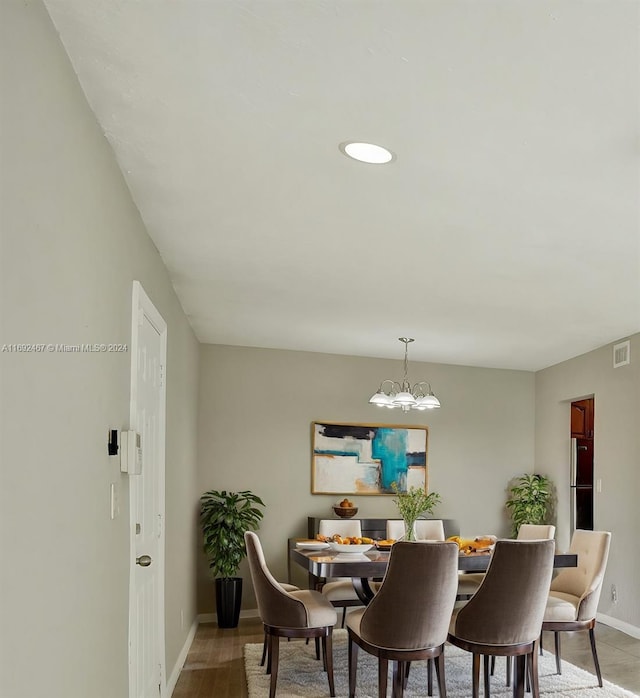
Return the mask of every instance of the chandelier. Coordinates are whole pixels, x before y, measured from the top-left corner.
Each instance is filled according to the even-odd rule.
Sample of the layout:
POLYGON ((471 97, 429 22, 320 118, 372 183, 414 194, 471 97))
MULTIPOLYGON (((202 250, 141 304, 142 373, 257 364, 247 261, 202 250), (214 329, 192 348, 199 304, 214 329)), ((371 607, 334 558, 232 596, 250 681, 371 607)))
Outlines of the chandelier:
POLYGON ((402 337, 398 339, 405 344, 404 369, 404 377, 402 383, 388 379, 383 380, 377 392, 370 398, 369 403, 382 407, 392 408, 400 408, 405 412, 411 409, 421 410, 441 408, 440 402, 431 389, 430 383, 424 381, 415 383, 412 387, 407 378, 408 368, 408 344, 415 340, 412 338, 402 337))

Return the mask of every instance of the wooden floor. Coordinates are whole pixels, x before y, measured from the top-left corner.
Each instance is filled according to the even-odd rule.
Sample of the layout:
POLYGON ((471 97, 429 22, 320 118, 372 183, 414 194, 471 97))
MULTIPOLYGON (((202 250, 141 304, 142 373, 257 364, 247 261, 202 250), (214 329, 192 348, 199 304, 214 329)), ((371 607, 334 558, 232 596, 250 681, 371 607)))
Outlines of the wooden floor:
MULTIPOLYGON (((261 643, 263 639, 262 626, 258 618, 245 618, 240 620, 239 628, 221 630, 214 624, 204 624, 200 625, 173 694, 173 698, 246 698, 247 694, 243 663, 243 645, 247 643, 261 643)), ((640 641, 607 626, 598 624, 596 631, 597 646, 603 677, 611 682, 626 688, 640 695, 640 641)), ((563 659, 594 673, 587 632, 577 633, 563 633, 561 651, 563 659)), ((545 633, 544 642, 545 650, 550 651, 553 647, 553 635, 545 633)))

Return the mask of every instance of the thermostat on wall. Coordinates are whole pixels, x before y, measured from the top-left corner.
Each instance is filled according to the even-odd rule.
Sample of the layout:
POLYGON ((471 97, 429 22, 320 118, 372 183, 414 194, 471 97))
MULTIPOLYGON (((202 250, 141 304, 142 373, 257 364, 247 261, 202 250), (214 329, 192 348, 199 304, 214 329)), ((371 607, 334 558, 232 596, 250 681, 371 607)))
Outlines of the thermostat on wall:
POLYGON ((141 435, 134 431, 130 430, 121 432, 120 463, 120 471, 132 475, 141 474, 142 462, 141 435))

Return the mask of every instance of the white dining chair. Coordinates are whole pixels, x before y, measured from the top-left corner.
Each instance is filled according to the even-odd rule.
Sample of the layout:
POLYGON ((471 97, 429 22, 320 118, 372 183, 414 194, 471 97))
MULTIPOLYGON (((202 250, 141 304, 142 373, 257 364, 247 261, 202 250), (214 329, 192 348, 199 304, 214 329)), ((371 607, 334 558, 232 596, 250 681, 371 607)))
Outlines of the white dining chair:
MULTIPOLYGON (((350 577, 343 578, 333 578, 325 580, 321 588, 321 592, 334 607, 342 609, 341 627, 344 627, 346 616, 347 608, 363 605, 354 588, 350 577)), ((361 537, 361 523, 359 519, 338 520, 334 519, 322 519, 319 523, 319 533, 324 536, 331 537, 336 534, 342 537, 361 537)))
MULTIPOLYGON (((417 519, 414 524, 413 531, 415 540, 421 540, 444 541, 445 537, 443 521, 432 519, 417 519)), ((398 540, 405 539, 405 533, 406 533, 404 520, 400 519, 388 519, 386 525, 386 535, 387 539, 398 540)))
POLYGON ((416 540, 443 541, 445 540, 445 535, 443 521, 434 519, 417 519, 414 526, 416 540))

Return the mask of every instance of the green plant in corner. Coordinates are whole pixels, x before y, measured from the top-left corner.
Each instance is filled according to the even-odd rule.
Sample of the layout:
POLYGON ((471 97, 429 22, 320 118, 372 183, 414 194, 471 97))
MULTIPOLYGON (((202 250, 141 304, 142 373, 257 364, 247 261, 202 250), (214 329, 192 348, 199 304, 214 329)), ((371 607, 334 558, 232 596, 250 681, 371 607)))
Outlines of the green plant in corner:
POLYGON ((427 493, 425 490, 414 486, 405 491, 400 491, 396 482, 391 482, 391 488, 398 497, 392 501, 396 504, 405 524, 405 540, 409 541, 414 540, 414 522, 423 514, 432 514, 437 504, 441 502, 440 495, 436 492, 427 493))
POLYGON ((509 498, 505 505, 510 512, 512 523, 512 536, 517 537, 521 524, 545 524, 552 494, 550 479, 543 475, 537 474, 524 474, 517 479, 515 484, 509 488, 509 498))
POLYGON ((264 502, 249 490, 234 492, 211 490, 204 493, 201 498, 200 522, 203 534, 204 551, 209 558, 209 566, 215 577, 230 578, 235 576, 241 562, 246 555, 244 536, 245 531, 258 529, 263 513, 257 506, 265 507, 264 502))

